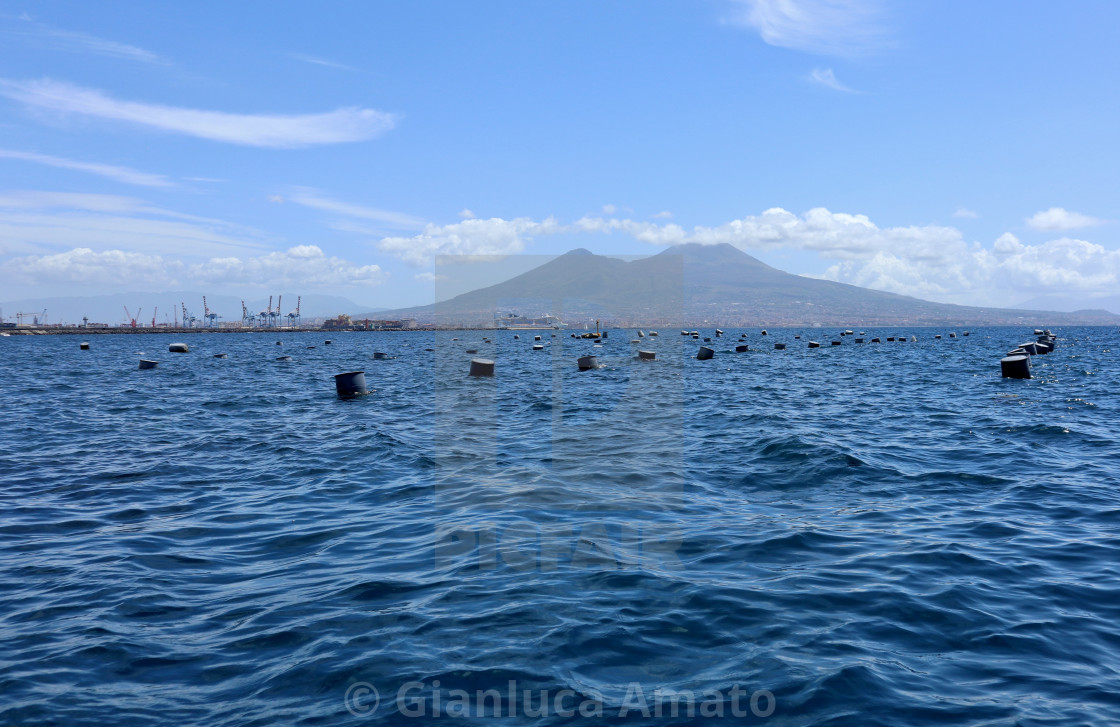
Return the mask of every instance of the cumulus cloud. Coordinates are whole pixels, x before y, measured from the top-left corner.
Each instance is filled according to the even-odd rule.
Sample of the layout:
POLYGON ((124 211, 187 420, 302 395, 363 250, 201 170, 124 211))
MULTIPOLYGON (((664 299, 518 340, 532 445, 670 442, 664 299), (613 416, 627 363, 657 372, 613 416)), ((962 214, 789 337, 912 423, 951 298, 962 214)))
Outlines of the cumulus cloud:
POLYGON ((468 208, 464 208, 459 214, 460 218, 465 219, 472 219, 476 217, 474 212, 468 208))
POLYGON ((457 223, 442 226, 427 224, 419 235, 408 237, 386 237, 379 242, 380 249, 395 255, 412 264, 427 264, 436 255, 503 255, 521 252, 527 242, 536 236, 555 234, 563 230, 562 226, 553 218, 537 221, 526 218, 507 220, 500 218, 485 219, 467 219, 457 223))
POLYGON ((1038 212, 1026 220, 1027 224, 1034 229, 1044 231, 1063 231, 1088 227, 1097 226, 1104 223, 1103 220, 1075 212, 1068 211, 1059 207, 1052 207, 1047 210, 1038 212))
POLYGON ((297 115, 243 114, 194 109, 115 99, 99 91, 49 79, 22 81, 0 79, 0 94, 34 108, 72 114, 78 114, 143 126, 210 140, 256 147, 289 148, 367 140, 392 128, 396 124, 394 115, 374 110, 355 107, 342 108, 326 113, 297 115))
POLYGON ((178 286, 187 281, 214 286, 233 285, 265 288, 292 285, 323 287, 345 287, 375 285, 383 281, 384 275, 379 266, 356 264, 340 258, 326 255, 318 246, 304 245, 262 255, 243 257, 216 257, 196 264, 160 255, 114 249, 97 252, 88 248, 76 248, 56 254, 17 257, 0 264, 0 272, 14 283, 30 285, 72 284, 86 286, 124 286, 129 285, 178 286))
POLYGON ((841 83, 835 76, 834 71, 830 68, 828 69, 813 69, 808 77, 810 81, 834 90, 846 93, 855 93, 857 92, 841 83))
POLYGON ((823 55, 847 56, 875 50, 886 44, 887 32, 883 24, 879 3, 874 0, 733 0, 735 11, 731 21, 758 32, 763 41, 771 45, 823 55))
POLYGON ((175 185, 166 176, 142 172, 125 167, 72 160, 43 154, 6 149, 0 149, 0 158, 16 159, 55 167, 91 173, 112 180, 129 184, 153 187, 169 187, 175 185))

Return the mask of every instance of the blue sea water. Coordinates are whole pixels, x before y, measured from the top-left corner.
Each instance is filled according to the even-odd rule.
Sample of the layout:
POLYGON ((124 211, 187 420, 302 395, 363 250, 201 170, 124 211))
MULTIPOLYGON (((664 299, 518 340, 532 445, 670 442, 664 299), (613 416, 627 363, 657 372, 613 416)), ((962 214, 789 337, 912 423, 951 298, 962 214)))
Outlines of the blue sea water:
POLYGON ((1106 328, 1062 328, 1055 353, 1036 357, 1030 381, 1001 379, 999 357, 1031 335, 1027 328, 983 328, 952 340, 945 329, 867 329, 884 343, 830 347, 832 330, 745 330, 751 352, 732 353, 741 331, 714 340, 715 359, 696 361, 697 343, 673 330, 632 345, 633 331, 614 331, 603 345, 546 332, 291 333, 88 336, 89 352, 72 335, 0 338, 0 724, 83 725, 427 724, 441 717, 477 724, 622 723, 717 723, 785 725, 1109 725, 1120 721, 1120 432, 1120 333, 1106 328), (332 374, 364 369, 373 394, 349 401, 336 399, 332 374), (468 378, 469 348, 497 361, 494 379, 468 378), (596 353, 602 368, 580 373, 575 358, 596 353), (917 334, 918 342, 887 343, 886 335, 917 334), (188 355, 166 352, 175 339, 191 345, 188 355), (638 347, 658 352, 654 362, 635 361, 638 347), (136 370, 140 357, 160 360, 155 370, 136 370))

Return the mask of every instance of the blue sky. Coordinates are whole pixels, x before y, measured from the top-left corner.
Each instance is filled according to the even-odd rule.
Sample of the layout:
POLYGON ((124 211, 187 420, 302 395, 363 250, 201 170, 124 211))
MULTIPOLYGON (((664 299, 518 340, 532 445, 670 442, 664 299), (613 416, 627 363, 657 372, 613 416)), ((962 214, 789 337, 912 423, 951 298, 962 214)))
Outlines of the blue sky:
POLYGON ((1120 292, 1118 157, 1120 3, 1110 2, 877 3, 870 0, 736 0, 616 2, 509 2, 227 3, 10 2, 0 10, 0 299, 183 289, 238 295, 332 293, 384 308, 431 302, 437 284, 433 256, 443 254, 553 254, 579 246, 607 254, 652 254, 675 242, 729 242, 782 269, 948 302, 1009 305, 1044 294, 1087 300, 1120 292))

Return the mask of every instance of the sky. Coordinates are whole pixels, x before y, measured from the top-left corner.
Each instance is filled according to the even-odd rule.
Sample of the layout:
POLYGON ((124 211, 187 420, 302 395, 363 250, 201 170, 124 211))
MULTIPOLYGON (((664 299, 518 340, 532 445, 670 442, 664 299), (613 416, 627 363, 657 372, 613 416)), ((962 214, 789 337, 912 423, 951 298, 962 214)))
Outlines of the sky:
POLYGON ((0 3, 0 300, 179 289, 252 297, 328 293, 374 308, 432 303, 440 284, 437 255, 550 255, 581 247, 603 254, 648 255, 681 242, 730 243, 782 270, 951 303, 1010 306, 1038 296, 1064 296, 1083 301, 1120 294, 1120 165, 1119 2, 795 0, 491 1, 268 3, 19 2, 0 3))

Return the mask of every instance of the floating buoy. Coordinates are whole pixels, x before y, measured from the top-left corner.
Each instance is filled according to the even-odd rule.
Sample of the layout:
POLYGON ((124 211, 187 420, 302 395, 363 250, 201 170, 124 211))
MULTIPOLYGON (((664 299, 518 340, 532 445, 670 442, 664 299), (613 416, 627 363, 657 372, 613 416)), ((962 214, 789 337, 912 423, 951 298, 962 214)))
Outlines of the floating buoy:
POLYGON ((373 360, 387 360, 389 357, 387 353, 381 352, 373 352, 373 360))
POLYGON ((312 350, 316 349, 316 346, 307 346, 306 349, 308 350, 312 350))
POLYGON ((338 397, 345 399, 365 395, 369 393, 366 382, 364 371, 355 371, 335 375, 336 390, 338 397))
POLYGON ((694 337, 698 337, 699 335, 698 331, 692 331, 691 334, 694 337))
POLYGON ((656 331, 651 331, 649 334, 650 337, 658 337, 659 335, 660 334, 656 331))
POLYGON ((90 350, 90 344, 87 342, 82 342, 79 344, 80 350, 90 350))
POLYGON ((865 339, 863 338, 856 338, 855 341, 856 344, 863 344, 865 341, 865 339))
POLYGON ((785 350, 786 348, 786 344, 784 343, 775 343, 774 345, 774 349, 777 350, 785 350))
POLYGON ((1038 354, 1039 350, 1039 344, 1031 342, 1033 343, 1028 343, 1020 344, 1019 348, 1023 350, 1030 355, 1034 355, 1038 354))
POLYGON ((332 340, 325 340, 324 343, 324 345, 330 345, 332 344, 332 340))
POLYGON ((686 336, 690 335, 689 331, 682 330, 681 333, 682 336, 686 336))
POLYGON ((957 334, 955 332, 951 332, 949 335, 950 338, 957 338, 957 334))
POLYGON ((881 339, 879 337, 875 337, 871 339, 871 343, 881 343, 881 339))
POLYGON ((513 338, 515 339, 513 340, 519 340, 520 338, 521 337, 517 334, 515 334, 513 338))
POLYGON ((702 340, 705 342, 711 342, 711 338, 710 337, 706 337, 702 340))
POLYGON ((768 335, 767 331, 766 330, 762 330, 761 333, 761 335, 768 335))
POLYGON ((602 330, 601 337, 603 339, 607 339, 608 337, 608 333, 605 329, 603 332, 602 330))
POLYGON ((964 331, 962 334, 962 336, 967 337, 971 334, 970 333, 969 331, 964 331))
POLYGON ((1033 334, 1037 336, 1043 335, 1044 331, 1041 329, 1034 329, 1033 334))
POLYGON ((808 344, 808 348, 819 348, 820 344, 817 342, 813 341, 809 341, 808 344))
POLYGON ((213 358, 220 359, 227 359, 228 355, 225 353, 218 353, 213 355, 213 358))
POLYGON ((289 355, 285 355, 276 358, 276 361, 280 361, 282 362, 287 361, 291 361, 292 357, 289 355))
POLYGON ((887 337, 887 341, 889 342, 893 342, 895 341, 895 337, 887 337))
POLYGON ((542 339, 540 335, 535 335, 534 337, 534 341, 541 341, 542 339))
POLYGON ((652 351, 639 350, 638 353, 638 360, 656 360, 656 353, 652 351))
POLYGON ((492 377, 494 374, 495 362, 489 359, 471 358, 469 375, 477 377, 492 377))
POLYGON ((281 341, 277 341, 276 340, 275 345, 279 346, 283 344, 282 343, 281 341))
POLYGON ((801 338, 801 336, 800 335, 796 335, 794 336, 795 340, 800 340, 801 338))
POLYGON ((597 357, 592 355, 577 358, 577 364, 580 371, 584 371, 597 368, 598 366, 597 357))
POLYGON ((646 334, 641 330, 639 330, 637 334, 638 336, 638 338, 644 338, 646 334))
POLYGON ((535 351, 539 350, 543 350, 544 346, 541 344, 534 344, 531 349, 535 351))
POLYGON ((747 344, 740 344, 735 347, 735 352, 739 353, 746 352, 750 349, 747 344))
POLYGON ((1023 379, 1030 379, 1031 377, 1029 356, 1023 355, 1009 355, 1001 360, 1001 369, 1002 377, 1006 378, 1023 379))
POLYGON ((936 334, 938 335, 935 335, 935 339, 938 340, 942 339, 942 337, 940 334, 936 334))
POLYGON ((189 350, 187 343, 171 343, 168 348, 169 352, 182 353, 187 353, 189 350))
POLYGON ((842 341, 836 340, 831 341, 831 346, 838 346, 842 345, 842 341))
POLYGON ((722 337, 724 335, 724 331, 720 329, 717 328, 715 331, 715 335, 718 337, 722 337))
POLYGON ((475 349, 467 349, 466 352, 468 354, 477 354, 479 350, 475 349))
POLYGON ((699 360, 708 360, 714 358, 714 349, 707 347, 703 346, 699 348, 696 358, 699 360))
POLYGON ((917 339, 916 335, 912 335, 910 339, 911 342, 917 342, 918 339, 917 339))
POLYGON ((155 369, 158 365, 158 361, 146 360, 140 359, 138 368, 142 370, 149 369, 155 369))
POLYGON ((853 335, 854 332, 853 331, 849 329, 850 330, 846 330, 842 333, 845 335, 853 335))

